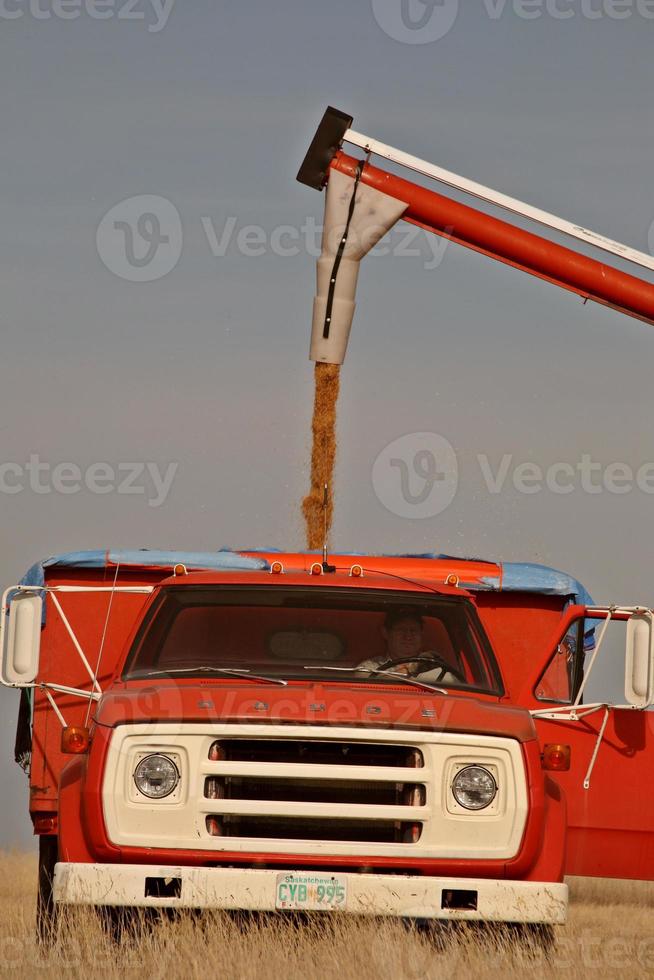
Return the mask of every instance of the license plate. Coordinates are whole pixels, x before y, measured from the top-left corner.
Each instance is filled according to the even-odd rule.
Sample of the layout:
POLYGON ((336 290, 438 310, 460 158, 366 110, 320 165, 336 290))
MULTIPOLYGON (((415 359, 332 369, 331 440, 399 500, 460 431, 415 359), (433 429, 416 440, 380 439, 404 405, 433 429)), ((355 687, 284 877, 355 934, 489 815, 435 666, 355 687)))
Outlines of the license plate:
POLYGON ((344 910, 346 906, 347 890, 347 878, 343 875, 318 874, 297 872, 278 874, 276 884, 276 908, 292 910, 344 910))

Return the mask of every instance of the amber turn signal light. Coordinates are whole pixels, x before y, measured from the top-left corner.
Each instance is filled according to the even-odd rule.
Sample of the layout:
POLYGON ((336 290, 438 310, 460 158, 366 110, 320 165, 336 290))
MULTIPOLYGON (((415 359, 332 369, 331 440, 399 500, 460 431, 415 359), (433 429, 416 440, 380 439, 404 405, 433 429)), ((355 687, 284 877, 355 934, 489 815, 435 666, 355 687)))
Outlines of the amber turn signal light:
POLYGON ((57 832, 57 815, 40 815, 33 818, 34 833, 38 835, 49 835, 57 832))
POLYGON ((571 759, 571 745, 555 743, 545 744, 541 758, 543 770, 552 771, 569 771, 571 759))
POLYGON ((80 726, 67 726, 62 730, 61 745, 61 751, 66 754, 83 754, 88 750, 90 743, 90 733, 88 728, 80 726))

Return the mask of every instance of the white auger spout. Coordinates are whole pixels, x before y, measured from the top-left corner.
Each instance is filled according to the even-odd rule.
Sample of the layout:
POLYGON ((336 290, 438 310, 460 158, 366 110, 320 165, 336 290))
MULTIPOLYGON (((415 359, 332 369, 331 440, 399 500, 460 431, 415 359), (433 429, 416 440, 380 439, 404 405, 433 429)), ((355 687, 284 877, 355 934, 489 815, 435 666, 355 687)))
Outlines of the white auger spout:
POLYGON ((355 297, 360 261, 399 219, 407 208, 406 204, 341 173, 333 172, 330 177, 326 192, 325 213, 321 255, 317 261, 317 292, 314 300, 310 360, 341 365, 344 361, 355 308, 355 297))

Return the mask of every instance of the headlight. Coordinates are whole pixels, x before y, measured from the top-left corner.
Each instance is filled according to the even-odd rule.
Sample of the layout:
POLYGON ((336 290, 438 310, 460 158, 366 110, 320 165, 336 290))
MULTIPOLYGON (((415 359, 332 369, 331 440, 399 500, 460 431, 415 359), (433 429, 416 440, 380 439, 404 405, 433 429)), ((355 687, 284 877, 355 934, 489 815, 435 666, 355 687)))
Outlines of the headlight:
POLYGON ((480 810, 490 805, 493 801, 497 793, 497 784, 492 774, 485 767, 472 765, 460 770, 454 778, 452 785, 452 792, 457 802, 466 809, 473 810, 480 810))
POLYGON ((165 755, 153 754, 146 757, 139 762, 134 772, 134 781, 139 792, 152 799, 161 799, 171 794, 178 784, 180 777, 178 769, 174 762, 165 755))

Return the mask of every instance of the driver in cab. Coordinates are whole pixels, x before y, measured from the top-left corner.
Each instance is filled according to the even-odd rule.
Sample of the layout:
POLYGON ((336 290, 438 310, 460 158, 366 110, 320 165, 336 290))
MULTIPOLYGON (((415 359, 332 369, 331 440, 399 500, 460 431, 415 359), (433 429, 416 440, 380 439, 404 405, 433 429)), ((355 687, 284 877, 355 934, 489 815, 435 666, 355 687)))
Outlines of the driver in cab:
POLYGON ((431 682, 451 684, 461 684, 463 679, 455 673, 453 668, 436 652, 423 650, 423 618, 416 610, 398 608, 388 612, 385 618, 382 631, 386 647, 385 654, 362 662, 357 666, 363 671, 378 671, 420 678, 431 682))

